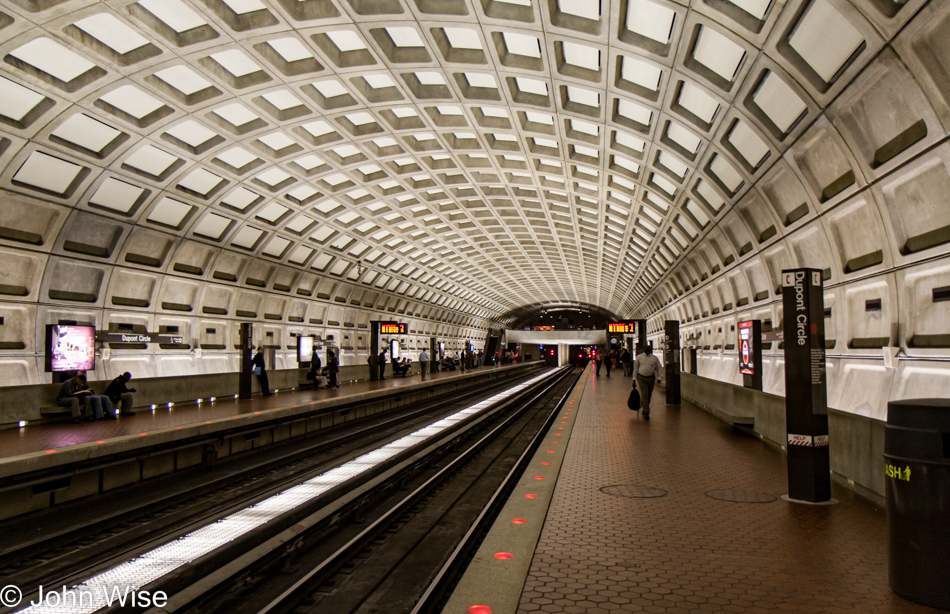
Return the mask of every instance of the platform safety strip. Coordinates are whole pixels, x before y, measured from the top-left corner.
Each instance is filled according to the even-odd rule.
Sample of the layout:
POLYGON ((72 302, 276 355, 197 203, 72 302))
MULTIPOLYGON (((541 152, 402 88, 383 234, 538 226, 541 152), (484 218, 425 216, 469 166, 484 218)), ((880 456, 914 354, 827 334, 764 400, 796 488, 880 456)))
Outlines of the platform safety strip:
POLYGON ((443 610, 443 614, 509 614, 517 611, 530 567, 554 493, 557 481, 576 418, 576 413, 592 374, 592 370, 585 370, 585 374, 571 392, 567 404, 553 424, 466 570, 443 610))

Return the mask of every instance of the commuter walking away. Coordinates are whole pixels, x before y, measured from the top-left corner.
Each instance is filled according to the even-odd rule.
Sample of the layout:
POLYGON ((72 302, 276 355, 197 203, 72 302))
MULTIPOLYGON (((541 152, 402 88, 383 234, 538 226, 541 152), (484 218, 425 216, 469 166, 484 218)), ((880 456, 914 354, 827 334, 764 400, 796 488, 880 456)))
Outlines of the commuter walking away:
POLYGON ((658 359, 654 356, 652 347, 647 346, 642 354, 638 356, 634 364, 634 383, 639 389, 644 419, 649 420, 650 408, 650 403, 653 391, 661 365, 658 359))
POLYGON ((603 360, 603 357, 599 353, 595 353, 595 375, 599 376, 603 360))
POLYGON ((131 409, 133 406, 133 393, 137 390, 134 388, 128 388, 127 384, 132 378, 131 373, 125 372, 111 381, 106 390, 106 396, 108 396, 113 406, 121 408, 119 415, 124 416, 134 416, 135 414, 131 409))
POLYGON ((378 380, 385 380, 386 355, 386 351, 384 348, 379 354, 377 358, 378 368, 378 380))
POLYGON ((424 348, 420 353, 418 358, 420 366, 421 381, 425 381, 429 365, 429 356, 426 350, 424 348))
POLYGON ((263 347, 258 345, 257 351, 252 360, 253 373, 257 376, 263 396, 270 396, 274 394, 270 391, 268 377, 266 370, 265 360, 263 354, 263 347))
POLYGON ((624 348, 620 355, 620 361, 623 368, 624 376, 630 376, 632 372, 632 357, 630 352, 628 348, 624 347, 624 348))
POLYGON ((337 380, 339 369, 339 363, 335 353, 331 350, 327 350, 327 364, 326 368, 329 380, 328 388, 340 388, 337 380))
POLYGON ((613 356, 613 352, 609 352, 605 357, 606 377, 610 377, 611 369, 612 371, 613 356))

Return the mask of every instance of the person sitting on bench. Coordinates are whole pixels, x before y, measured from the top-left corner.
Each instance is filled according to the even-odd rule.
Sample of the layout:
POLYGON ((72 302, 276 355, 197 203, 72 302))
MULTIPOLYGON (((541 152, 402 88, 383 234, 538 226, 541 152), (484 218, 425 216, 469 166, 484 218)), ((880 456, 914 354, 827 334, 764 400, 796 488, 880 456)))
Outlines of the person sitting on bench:
POLYGON ((85 414, 85 420, 90 422, 94 420, 91 410, 91 402, 88 397, 90 393, 78 374, 64 382, 56 398, 57 404, 70 410, 73 424, 81 422, 80 413, 85 414))
POLYGON ((85 410, 87 420, 116 419, 115 411, 109 398, 104 395, 98 395, 88 386, 85 371, 78 371, 76 376, 64 383, 57 397, 57 403, 64 407, 69 407, 72 414, 74 424, 79 422, 78 405, 81 400, 85 410))
POLYGON ((409 373, 411 369, 411 365, 408 358, 404 358, 400 361, 395 361, 392 363, 392 367, 394 375, 405 376, 409 373))
POLYGON ((128 388, 127 384, 132 378, 131 373, 125 372, 114 379, 109 385, 106 390, 106 396, 108 396, 113 406, 118 406, 121 402, 121 410, 119 415, 124 416, 134 416, 135 414, 131 409, 133 405, 133 397, 132 393, 137 391, 135 388, 128 388))

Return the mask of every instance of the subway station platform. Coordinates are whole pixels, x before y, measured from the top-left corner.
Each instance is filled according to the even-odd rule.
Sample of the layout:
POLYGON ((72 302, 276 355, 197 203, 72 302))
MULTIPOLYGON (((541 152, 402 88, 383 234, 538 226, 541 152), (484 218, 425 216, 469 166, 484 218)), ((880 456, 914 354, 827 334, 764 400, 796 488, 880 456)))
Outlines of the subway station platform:
POLYGON ((937 611, 899 598, 889 590, 887 576, 887 531, 885 510, 847 488, 832 484, 836 505, 816 506, 789 503, 779 498, 786 493, 786 461, 782 452, 742 433, 685 400, 681 407, 666 407, 664 388, 655 390, 648 422, 626 408, 631 381, 621 375, 594 377, 588 368, 551 434, 563 433, 561 451, 554 436, 540 449, 500 515, 452 597, 445 614, 557 612, 599 614, 610 612, 863 613, 920 613, 937 611), (531 502, 550 496, 550 506, 533 507, 531 502), (508 595, 488 587, 507 587, 508 595))
POLYGON ((407 377, 391 377, 375 382, 341 383, 341 387, 282 391, 268 397, 257 395, 245 401, 231 397, 181 403, 134 409, 137 415, 92 423, 60 423, 29 425, 23 428, 0 430, 0 519, 9 518, 187 468, 211 462, 319 431, 352 420, 422 401, 434 395, 482 384, 535 370, 541 363, 521 364, 428 374, 424 383, 418 374, 407 377))

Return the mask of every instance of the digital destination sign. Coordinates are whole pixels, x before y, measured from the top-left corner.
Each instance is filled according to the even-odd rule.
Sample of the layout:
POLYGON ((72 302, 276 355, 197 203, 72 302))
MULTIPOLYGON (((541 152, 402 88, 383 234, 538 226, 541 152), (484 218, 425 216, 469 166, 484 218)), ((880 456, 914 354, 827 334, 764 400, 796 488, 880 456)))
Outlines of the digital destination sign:
POLYGON ((405 323, 393 322, 381 322, 379 325, 379 332, 382 334, 393 334, 402 335, 407 334, 407 326, 405 323))
POLYGON ((753 334, 753 321, 738 322, 739 346, 739 367, 740 373, 750 375, 755 375, 755 365, 754 356, 756 339, 753 334))
POLYGON ((607 333, 628 334, 636 334, 637 330, 637 321, 628 321, 626 322, 620 322, 608 323, 607 333))

